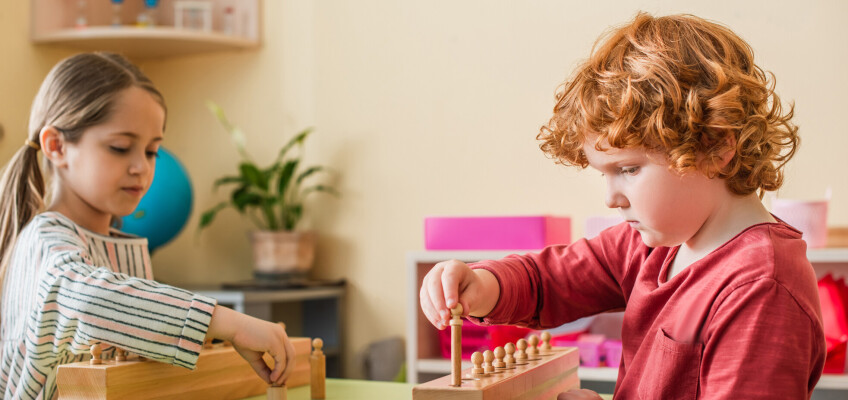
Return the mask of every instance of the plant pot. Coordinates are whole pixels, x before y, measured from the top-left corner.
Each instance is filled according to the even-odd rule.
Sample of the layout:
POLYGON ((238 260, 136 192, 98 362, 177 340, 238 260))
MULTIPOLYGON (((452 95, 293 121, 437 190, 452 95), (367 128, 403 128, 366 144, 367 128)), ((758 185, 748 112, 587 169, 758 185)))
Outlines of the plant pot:
POLYGON ((254 276, 258 279, 276 279, 305 278, 313 263, 315 250, 315 232, 265 231, 252 231, 248 233, 252 244, 254 265, 254 276))

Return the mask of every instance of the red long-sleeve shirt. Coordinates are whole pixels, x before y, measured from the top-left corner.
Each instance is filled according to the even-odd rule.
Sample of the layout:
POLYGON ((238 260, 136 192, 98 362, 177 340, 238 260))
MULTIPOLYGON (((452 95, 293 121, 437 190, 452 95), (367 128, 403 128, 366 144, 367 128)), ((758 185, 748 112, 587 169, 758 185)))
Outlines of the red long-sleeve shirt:
POLYGON ((798 231, 781 223, 765 223, 752 226, 669 280, 668 273, 677 248, 649 248, 642 242, 639 233, 626 224, 610 228, 594 239, 583 239, 567 246, 552 246, 538 253, 473 264, 473 268, 484 268, 492 272, 500 283, 500 298, 490 314, 477 322, 484 324, 518 324, 538 328, 552 328, 581 317, 613 310, 625 309, 622 332, 623 351, 614 398, 629 399, 796 399, 809 398, 821 374, 825 358, 825 343, 815 274, 806 256, 806 245, 798 231))

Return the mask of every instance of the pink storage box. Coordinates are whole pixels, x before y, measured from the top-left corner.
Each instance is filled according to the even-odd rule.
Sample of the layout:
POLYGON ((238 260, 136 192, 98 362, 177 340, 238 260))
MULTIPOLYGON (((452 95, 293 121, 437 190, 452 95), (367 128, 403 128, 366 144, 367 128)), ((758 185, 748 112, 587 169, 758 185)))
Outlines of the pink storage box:
POLYGON ((578 347, 580 365, 587 367, 600 367, 604 353, 603 348, 603 344, 606 336, 598 334, 582 334, 575 340, 552 340, 553 346, 572 347, 578 347))
POLYGON ((619 367, 621 359, 622 349, 622 343, 620 340, 608 339, 603 343, 604 353, 604 360, 607 367, 619 367))
POLYGON ((570 243, 571 237, 571 222, 569 217, 537 216, 525 216, 521 217, 425 217, 425 249, 430 250, 498 250, 541 249, 549 245, 570 243))

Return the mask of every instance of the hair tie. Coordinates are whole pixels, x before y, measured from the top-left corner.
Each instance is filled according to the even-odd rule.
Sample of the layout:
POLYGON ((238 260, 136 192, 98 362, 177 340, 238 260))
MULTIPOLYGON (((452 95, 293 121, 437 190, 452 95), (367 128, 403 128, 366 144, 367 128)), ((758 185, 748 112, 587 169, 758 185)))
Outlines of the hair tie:
POLYGON ((40 150, 40 145, 37 143, 31 140, 27 139, 25 142, 25 146, 26 145, 36 150, 36 151, 40 150))

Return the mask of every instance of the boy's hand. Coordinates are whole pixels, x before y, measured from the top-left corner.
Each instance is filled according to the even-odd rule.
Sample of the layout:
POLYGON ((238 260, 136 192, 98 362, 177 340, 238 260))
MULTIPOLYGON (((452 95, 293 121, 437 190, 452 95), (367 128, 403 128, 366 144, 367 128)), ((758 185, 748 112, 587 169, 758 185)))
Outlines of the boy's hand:
POLYGON ((603 398, 595 392, 587 389, 575 389, 558 395, 556 400, 603 400, 603 398))
POLYGON ((486 316, 495 306, 499 297, 500 289, 497 280, 491 272, 483 269, 471 270, 465 263, 454 260, 437 263, 424 277, 420 291, 420 302, 422 310, 430 322, 439 329, 443 329, 448 325, 450 318, 450 309, 461 303, 465 315, 480 316, 486 316))
POLYGON ((264 381, 274 386, 283 385, 294 367, 294 348, 282 326, 243 314, 222 306, 216 306, 208 331, 207 336, 231 341, 235 349, 251 366, 264 381), (266 351, 274 360, 274 367, 272 371, 262 358, 266 351))

